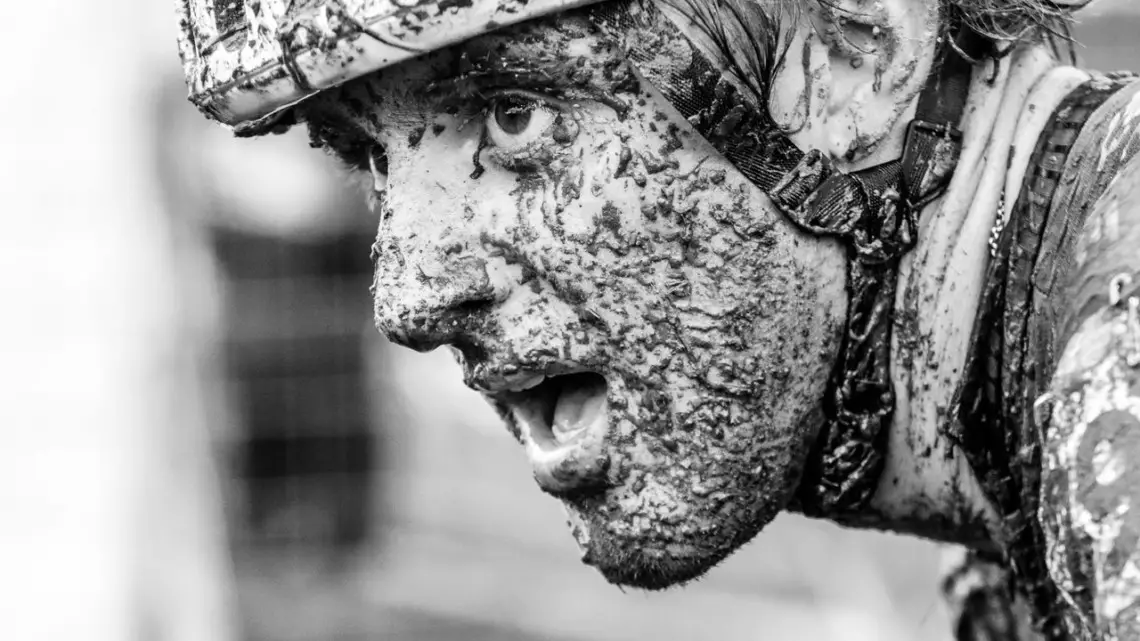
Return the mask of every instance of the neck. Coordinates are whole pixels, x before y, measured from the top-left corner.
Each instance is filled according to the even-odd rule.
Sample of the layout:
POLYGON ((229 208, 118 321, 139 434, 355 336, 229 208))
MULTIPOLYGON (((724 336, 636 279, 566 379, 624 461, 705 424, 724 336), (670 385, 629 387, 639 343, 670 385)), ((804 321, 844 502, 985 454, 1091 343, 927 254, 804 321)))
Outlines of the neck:
MULTIPOLYGON (((947 434, 954 397, 960 385, 989 261, 988 239, 1004 208, 999 205, 1005 192, 1015 199, 1036 141, 1058 103, 1072 89, 1089 77, 1081 71, 1060 66, 1046 46, 1024 45, 999 63, 987 62, 975 69, 960 127, 964 134, 961 156, 949 188, 920 214, 918 245, 904 256, 900 266, 891 342, 890 371, 896 397, 887 443, 885 467, 870 501, 855 513, 823 515, 839 524, 909 533, 937 540, 990 548, 1001 545, 998 517, 982 486, 947 434)), ((828 151, 839 168, 855 171, 898 158, 937 44, 938 31, 923 12, 907 14, 918 5, 899 1, 881 5, 896 10, 885 23, 889 42, 906 43, 863 54, 838 48, 820 37, 821 30, 805 23, 791 29, 786 59, 777 67, 771 85, 770 112, 799 148, 828 151), (875 70, 870 82, 861 77, 869 69, 875 70)), ((700 30, 680 18, 678 22, 699 37, 700 30)), ((844 5, 857 9, 861 4, 851 0, 844 5)), ((836 26, 857 24, 848 20, 836 26)))
MULTIPOLYGON (((897 398, 889 439, 886 466, 870 505, 855 514, 833 516, 834 520, 846 525, 910 533, 933 539, 987 548, 999 543, 997 517, 980 484, 953 443, 944 434, 953 397, 959 385, 989 259, 988 238, 1004 207, 999 206, 1003 193, 1018 194, 1031 149, 1055 106, 1067 92, 1088 77, 1083 72, 1059 66, 1044 46, 1025 47, 995 68, 992 62, 974 74, 962 127, 965 135, 961 159, 947 193, 927 207, 921 217, 918 246, 904 258, 901 267, 892 338, 891 367, 897 398)), ((900 141, 907 122, 900 122, 892 137, 900 141)))

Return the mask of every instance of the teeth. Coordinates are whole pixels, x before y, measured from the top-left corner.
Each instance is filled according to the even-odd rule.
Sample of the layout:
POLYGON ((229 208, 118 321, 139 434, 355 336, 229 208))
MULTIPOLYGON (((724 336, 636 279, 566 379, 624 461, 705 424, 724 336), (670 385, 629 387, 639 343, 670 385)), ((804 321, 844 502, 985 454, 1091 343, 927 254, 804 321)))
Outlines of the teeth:
POLYGON ((486 379, 467 383, 474 389, 487 393, 502 392, 510 392, 514 393, 526 391, 534 388, 543 383, 546 377, 540 373, 520 373, 503 376, 496 376, 486 379))
POLYGON ((508 390, 512 392, 519 392, 534 388, 541 384, 545 380, 545 376, 541 374, 534 374, 513 382, 509 385, 508 390))

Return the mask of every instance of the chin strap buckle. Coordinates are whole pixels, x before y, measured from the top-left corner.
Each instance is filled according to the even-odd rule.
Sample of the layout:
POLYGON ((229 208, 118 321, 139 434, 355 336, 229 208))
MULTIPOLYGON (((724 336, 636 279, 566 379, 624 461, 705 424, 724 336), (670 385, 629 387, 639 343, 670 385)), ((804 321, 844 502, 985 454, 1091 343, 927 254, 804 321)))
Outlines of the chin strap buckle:
POLYGON ((911 210, 919 210, 939 196, 947 188, 960 158, 963 134, 958 128, 950 124, 941 124, 915 119, 907 127, 904 149, 901 161, 902 168, 901 187, 911 210))
POLYGON ((798 223, 805 218, 804 209, 809 198, 835 171, 830 160, 819 149, 812 149, 804 154, 797 164, 782 177, 779 181, 768 193, 773 202, 785 213, 798 223))

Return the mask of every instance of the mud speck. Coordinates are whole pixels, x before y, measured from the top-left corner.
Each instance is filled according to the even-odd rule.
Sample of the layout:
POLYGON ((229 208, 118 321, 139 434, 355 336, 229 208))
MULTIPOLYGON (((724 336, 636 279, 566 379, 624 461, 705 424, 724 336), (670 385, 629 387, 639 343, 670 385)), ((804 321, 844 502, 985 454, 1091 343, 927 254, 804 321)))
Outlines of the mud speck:
POLYGON ((417 148, 421 142, 427 127, 421 126, 413 129, 408 135, 408 144, 413 149, 417 148))
POLYGON ((620 235, 621 231, 620 213, 616 206, 608 201, 603 207, 599 219, 600 225, 616 235, 620 235))

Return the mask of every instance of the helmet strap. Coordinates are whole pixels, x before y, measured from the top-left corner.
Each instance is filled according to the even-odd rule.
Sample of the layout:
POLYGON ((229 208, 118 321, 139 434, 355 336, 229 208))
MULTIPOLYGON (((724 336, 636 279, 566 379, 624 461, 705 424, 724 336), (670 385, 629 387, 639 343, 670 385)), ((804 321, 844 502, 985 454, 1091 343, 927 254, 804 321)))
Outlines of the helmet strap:
POLYGON ((946 189, 960 158, 962 135, 957 127, 963 114, 972 73, 971 52, 982 51, 986 41, 971 31, 962 29, 952 47, 944 42, 919 98, 915 118, 908 124, 901 158, 855 172, 840 171, 820 150, 801 151, 763 108, 750 101, 690 42, 690 57, 681 68, 662 68, 659 48, 626 36, 649 24, 671 42, 689 42, 684 33, 649 0, 617 0, 589 8, 593 21, 619 41, 631 62, 697 130, 749 180, 766 192, 779 209, 797 226, 815 235, 840 237, 846 244, 848 257, 847 288, 849 299, 845 330, 824 401, 825 420, 809 456, 793 506, 810 516, 839 516, 860 511, 874 497, 886 460, 889 429, 896 402, 890 370, 892 325, 900 259, 917 243, 918 219, 923 209, 946 189))

